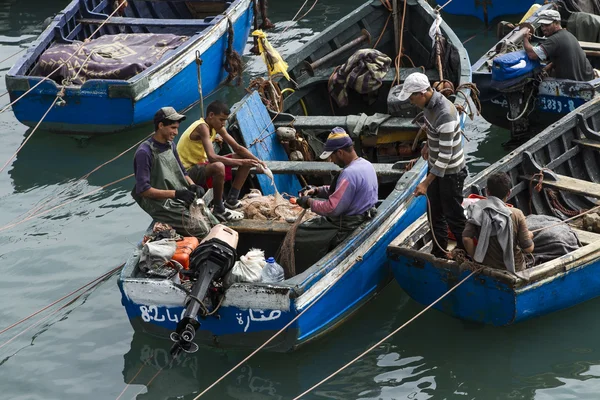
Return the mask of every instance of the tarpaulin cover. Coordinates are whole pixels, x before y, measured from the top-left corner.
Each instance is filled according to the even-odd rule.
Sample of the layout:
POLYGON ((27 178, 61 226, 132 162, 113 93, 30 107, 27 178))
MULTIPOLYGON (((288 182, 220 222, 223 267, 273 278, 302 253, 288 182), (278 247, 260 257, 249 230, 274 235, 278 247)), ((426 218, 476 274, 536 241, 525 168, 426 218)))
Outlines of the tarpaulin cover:
POLYGON ((492 73, 492 81, 505 81, 526 75, 541 65, 538 60, 530 60, 524 50, 504 54, 496 57, 493 60, 492 73))
POLYGON ((33 75, 40 76, 49 76, 55 69, 59 69, 50 77, 55 81, 61 84, 66 80, 75 85, 80 85, 91 79, 109 79, 126 80, 138 74, 154 64, 169 50, 176 48, 186 41, 188 37, 169 34, 118 34, 116 35, 106 35, 85 43, 78 52, 82 42, 75 42, 71 44, 57 44, 51 47, 42 54, 37 65, 34 70, 33 75))

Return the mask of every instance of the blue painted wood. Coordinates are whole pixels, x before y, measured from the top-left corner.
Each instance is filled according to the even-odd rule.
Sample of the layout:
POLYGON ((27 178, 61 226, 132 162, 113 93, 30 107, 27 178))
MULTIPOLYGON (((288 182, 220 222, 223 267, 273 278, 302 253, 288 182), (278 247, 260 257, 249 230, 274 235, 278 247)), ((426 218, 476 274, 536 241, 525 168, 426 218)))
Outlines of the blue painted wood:
MULTIPOLYGON (((182 46, 165 54, 163 60, 127 81, 109 80, 91 80, 78 87, 67 88, 64 98, 67 104, 62 107, 54 106, 41 125, 41 129, 70 133, 94 134, 116 132, 151 121, 155 111, 164 106, 172 106, 181 111, 198 102, 199 96, 196 87, 197 77, 196 64, 191 57, 187 65, 173 73, 169 65, 188 54, 193 54, 196 49, 205 49, 200 55, 204 61, 202 66, 203 92, 204 97, 214 91, 227 76, 224 66, 227 37, 226 32, 216 38, 207 36, 206 30, 193 36, 182 46), (134 87, 144 87, 164 74, 171 75, 164 84, 146 93, 141 97, 136 97, 134 87), (119 87, 128 87, 134 96, 114 95, 119 87), (206 41, 213 43, 206 48, 206 41)), ((81 1, 74 0, 37 39, 36 44, 11 69, 6 77, 7 85, 11 100, 15 100, 43 78, 24 75, 45 48, 62 34, 61 29, 77 18, 81 1)), ((35 126, 51 105, 61 87, 48 79, 13 106, 13 111, 18 120, 28 126, 35 126)), ((241 4, 246 7, 242 15, 232 21, 234 33, 233 48, 239 53, 243 53, 253 20, 253 9, 249 0, 238 0, 232 3, 231 8, 241 4)), ((196 21, 205 26, 228 22, 221 16, 196 21)))
MULTIPOLYGON (((236 112, 236 116, 240 129, 242 135, 246 145, 253 154, 261 160, 282 161, 289 161, 288 155, 275 134, 275 128, 268 113, 257 92, 253 92, 250 96, 247 96, 245 101, 236 112)), ((294 175, 274 175, 275 184, 280 193, 287 193, 295 196, 301 188, 298 178, 294 175)), ((269 178, 265 175, 261 174, 258 179, 263 194, 274 194, 275 190, 269 178)))
MULTIPOLYGON (((113 17, 103 25, 116 25, 139 26, 162 26, 166 27, 171 26, 179 27, 182 26, 195 27, 199 29, 205 29, 213 24, 198 20, 167 19, 136 18, 117 17, 113 17)), ((77 20, 77 22, 85 24, 101 25, 106 19, 92 18, 82 18, 77 20)))
MULTIPOLYGON (((487 20, 491 22, 493 19, 507 15, 516 15, 519 17, 510 22, 518 22, 523 14, 528 11, 533 4, 543 4, 543 0, 527 1, 513 0, 453 0, 445 6, 443 10, 450 14, 474 16, 485 22, 484 9, 482 3, 485 1, 487 4, 487 20)), ((447 3, 447 0, 436 0, 437 4, 441 6, 447 3)))

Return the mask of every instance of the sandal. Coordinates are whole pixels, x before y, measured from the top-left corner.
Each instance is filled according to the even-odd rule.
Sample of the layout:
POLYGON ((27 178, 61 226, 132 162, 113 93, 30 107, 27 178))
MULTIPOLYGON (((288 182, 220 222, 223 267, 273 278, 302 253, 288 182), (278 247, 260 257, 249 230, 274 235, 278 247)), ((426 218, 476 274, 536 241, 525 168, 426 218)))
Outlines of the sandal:
POLYGON ((217 212, 213 210, 213 214, 219 221, 223 222, 238 221, 244 219, 244 215, 243 213, 238 211, 230 210, 226 208, 223 212, 217 212))
POLYGON ((232 202, 229 200, 224 201, 224 206, 229 209, 231 210, 235 210, 240 208, 242 207, 242 203, 240 200, 236 199, 232 202))

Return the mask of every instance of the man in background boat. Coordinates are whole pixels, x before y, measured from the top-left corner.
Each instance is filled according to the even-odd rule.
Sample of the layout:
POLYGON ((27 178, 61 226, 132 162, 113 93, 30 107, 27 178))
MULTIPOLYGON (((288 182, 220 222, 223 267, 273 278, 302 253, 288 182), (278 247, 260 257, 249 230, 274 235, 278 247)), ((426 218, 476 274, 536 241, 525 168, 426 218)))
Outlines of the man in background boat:
POLYGON ((315 263, 341 242, 361 224, 375 215, 375 207, 378 197, 378 183, 376 173, 371 163, 357 155, 352 140, 342 127, 335 127, 331 132, 325 144, 324 151, 320 156, 321 159, 329 159, 343 170, 335 177, 331 185, 318 187, 305 187, 296 203, 306 209, 310 209, 321 217, 311 219, 300 224, 296 233, 295 248, 296 273, 301 272, 315 263))
POLYGON ((523 40, 523 45, 528 57, 532 60, 538 60, 549 63, 544 70, 548 71, 553 70, 555 79, 566 79, 580 81, 588 81, 594 79, 594 71, 576 37, 561 26, 561 17, 559 12, 555 10, 544 10, 538 14, 540 24, 542 32, 547 39, 537 46, 532 46, 530 39, 533 33, 528 28, 523 40))
POLYGON ((256 167, 258 172, 262 172, 262 167, 266 168, 266 164, 253 155, 248 149, 238 143, 227 131, 224 127, 231 110, 221 101, 214 101, 208 105, 206 119, 201 118, 190 125, 182 135, 177 146, 183 164, 192 180, 203 187, 213 189, 213 214, 222 222, 244 219, 243 213, 235 210, 241 207, 239 199, 240 191, 252 167, 256 167), (222 140, 232 149, 233 153, 223 156, 217 154, 214 149, 213 143, 218 140, 222 140), (224 185, 225 181, 230 181, 233 179, 231 188, 225 200, 223 199, 224 185), (238 167, 234 178, 233 178, 232 167, 238 167))
POLYGON ((507 207, 505 203, 510 194, 512 185, 510 178, 506 173, 499 172, 490 175, 487 181, 486 188, 487 199, 478 201, 468 208, 469 217, 462 235, 466 251, 475 261, 494 268, 505 269, 513 273, 524 270, 526 266, 524 254, 534 252, 533 234, 528 228, 524 214, 517 208, 507 207), (475 247, 475 237, 479 241, 475 247))
POLYGON ((423 110, 424 124, 427 134, 427 141, 421 152, 424 159, 428 161, 428 173, 424 181, 419 184, 414 192, 414 196, 427 195, 429 203, 428 214, 438 245, 433 245, 432 254, 437 257, 445 257, 448 241, 448 227, 457 240, 457 248, 464 249, 461 238, 465 223, 465 218, 462 206, 463 183, 467 175, 467 170, 465 165, 460 117, 459 113, 453 103, 440 93, 432 89, 427 76, 421 73, 413 73, 406 78, 399 96, 400 101, 409 100, 412 104, 423 110))
POLYGON ((156 221, 170 224, 180 235, 203 237, 209 232, 199 226, 195 228, 189 211, 189 207, 196 197, 200 197, 204 194, 204 190, 193 182, 187 174, 179 158, 173 141, 178 132, 180 122, 184 120, 185 116, 176 112, 173 107, 162 107, 154 116, 155 131, 151 137, 140 145, 136 151, 134 158, 135 185, 132 191, 132 196, 140 206, 156 221))

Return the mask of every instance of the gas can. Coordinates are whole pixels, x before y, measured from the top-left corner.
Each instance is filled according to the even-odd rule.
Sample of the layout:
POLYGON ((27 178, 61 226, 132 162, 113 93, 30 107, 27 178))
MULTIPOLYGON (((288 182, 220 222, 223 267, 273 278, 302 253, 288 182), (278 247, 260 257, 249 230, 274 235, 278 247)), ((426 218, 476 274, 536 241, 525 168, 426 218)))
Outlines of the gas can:
POLYGON ((183 237, 183 239, 177 242, 177 248, 172 258, 172 259, 176 261, 182 265, 184 269, 189 269, 190 255, 193 251, 199 244, 198 238, 194 237, 183 237))

